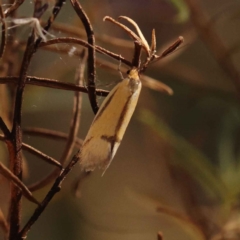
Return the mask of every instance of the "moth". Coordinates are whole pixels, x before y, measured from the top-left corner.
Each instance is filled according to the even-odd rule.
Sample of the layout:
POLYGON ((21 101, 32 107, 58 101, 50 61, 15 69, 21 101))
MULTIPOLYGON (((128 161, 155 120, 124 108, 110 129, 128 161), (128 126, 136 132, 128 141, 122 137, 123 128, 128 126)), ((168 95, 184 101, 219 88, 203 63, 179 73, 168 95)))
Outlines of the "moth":
POLYGON ((128 76, 115 86, 110 92, 103 102, 95 117, 84 141, 82 146, 81 153, 80 164, 83 170, 88 171, 93 171, 97 167, 98 167, 104 170, 103 174, 109 166, 122 140, 124 134, 135 109, 138 100, 142 85, 139 77, 138 68, 133 68, 128 72, 128 76))
POLYGON ((139 66, 137 67, 132 67, 128 74, 128 76, 115 86, 103 102, 95 117, 84 141, 80 153, 80 163, 82 170, 88 171, 92 171, 97 167, 103 169, 103 174, 109 166, 122 140, 124 134, 135 109, 138 100, 142 85, 139 77, 139 73, 143 73, 149 64, 155 61, 157 61, 168 55, 177 49, 183 41, 183 37, 181 36, 160 55, 156 55, 156 41, 155 30, 152 31, 152 35, 151 48, 149 45, 137 24, 131 19, 125 16, 121 16, 118 18, 126 20, 135 28, 138 34, 136 34, 127 27, 119 22, 107 16, 103 19, 112 22, 127 32, 135 41, 135 52, 137 57, 138 49, 136 46, 140 43, 141 50, 143 49, 146 53, 146 58, 141 65, 140 56, 140 52, 139 55, 138 63, 133 61, 132 66, 139 66))

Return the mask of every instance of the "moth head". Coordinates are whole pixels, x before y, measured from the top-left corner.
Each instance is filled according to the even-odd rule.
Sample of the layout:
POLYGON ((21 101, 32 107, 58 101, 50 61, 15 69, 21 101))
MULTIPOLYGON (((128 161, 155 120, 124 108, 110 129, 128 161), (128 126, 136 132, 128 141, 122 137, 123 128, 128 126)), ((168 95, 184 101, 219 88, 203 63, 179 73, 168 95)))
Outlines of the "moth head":
POLYGON ((134 68, 131 69, 127 71, 128 77, 131 78, 135 79, 139 78, 139 69, 138 69, 134 67, 134 68))

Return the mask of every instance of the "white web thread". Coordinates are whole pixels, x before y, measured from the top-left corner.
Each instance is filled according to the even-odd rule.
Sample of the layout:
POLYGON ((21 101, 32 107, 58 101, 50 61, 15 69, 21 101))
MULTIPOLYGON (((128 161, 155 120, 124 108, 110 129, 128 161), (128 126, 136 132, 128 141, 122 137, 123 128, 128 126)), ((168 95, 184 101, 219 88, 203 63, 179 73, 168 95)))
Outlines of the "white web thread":
POLYGON ((35 34, 37 37, 41 37, 44 42, 48 41, 47 40, 46 35, 45 37, 44 32, 45 34, 54 38, 55 36, 51 34, 42 28, 38 19, 33 17, 31 18, 17 18, 8 20, 4 20, 7 22, 11 22, 15 24, 15 26, 12 26, 7 29, 11 29, 20 26, 29 24, 32 28, 33 27, 35 34))

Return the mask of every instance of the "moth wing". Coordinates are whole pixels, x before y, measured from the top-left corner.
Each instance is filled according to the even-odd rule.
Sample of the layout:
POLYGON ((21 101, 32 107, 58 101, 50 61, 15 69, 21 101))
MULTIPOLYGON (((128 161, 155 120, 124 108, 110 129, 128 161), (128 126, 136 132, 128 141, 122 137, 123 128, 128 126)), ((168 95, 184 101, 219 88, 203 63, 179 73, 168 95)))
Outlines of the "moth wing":
POLYGON ((128 124, 135 109, 138 98, 141 88, 141 83, 138 78, 138 87, 136 91, 132 91, 129 86, 129 78, 126 78, 116 85, 105 99, 102 104, 98 112, 93 121, 82 147, 81 154, 81 159, 80 163, 82 168, 86 171, 93 171, 96 167, 100 167, 105 171, 110 164, 119 146, 128 124))
POLYGON ((84 147, 82 148, 81 157, 81 161, 80 163, 82 167, 86 171, 93 171, 96 167, 97 166, 102 169, 106 169, 112 158, 111 145, 109 142, 104 140, 100 137, 93 137, 95 138, 91 138, 84 143, 84 147))

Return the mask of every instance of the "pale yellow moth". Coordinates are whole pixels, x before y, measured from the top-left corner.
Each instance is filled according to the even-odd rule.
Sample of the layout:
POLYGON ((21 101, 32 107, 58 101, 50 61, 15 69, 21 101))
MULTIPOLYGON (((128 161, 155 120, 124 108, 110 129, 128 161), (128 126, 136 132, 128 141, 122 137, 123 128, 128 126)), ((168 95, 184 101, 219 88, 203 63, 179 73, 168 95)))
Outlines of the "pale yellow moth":
POLYGON ((97 166, 105 171, 109 166, 120 144, 127 127, 135 109, 138 100, 142 85, 139 78, 138 69, 134 68, 129 71, 128 76, 115 86, 110 92, 103 102, 95 117, 84 141, 82 146, 80 164, 83 170, 88 171, 93 171, 97 166))
POLYGON ((124 16, 118 18, 126 20, 134 26, 139 36, 139 37, 128 28, 113 19, 109 17, 105 17, 104 20, 108 20, 123 28, 128 33, 129 33, 134 40, 141 43, 142 48, 146 51, 148 57, 139 69, 134 67, 129 71, 128 76, 115 86, 103 102, 94 119, 81 148, 80 157, 80 164, 82 169, 86 171, 92 171, 97 167, 98 167, 104 170, 103 174, 109 166, 120 144, 127 127, 135 109, 138 100, 142 85, 139 76, 139 72, 143 72, 149 63, 160 59, 174 51, 183 42, 183 38, 181 37, 159 56, 155 54, 156 52, 156 45, 155 30, 152 31, 152 40, 151 49, 138 26, 133 20, 124 16))

